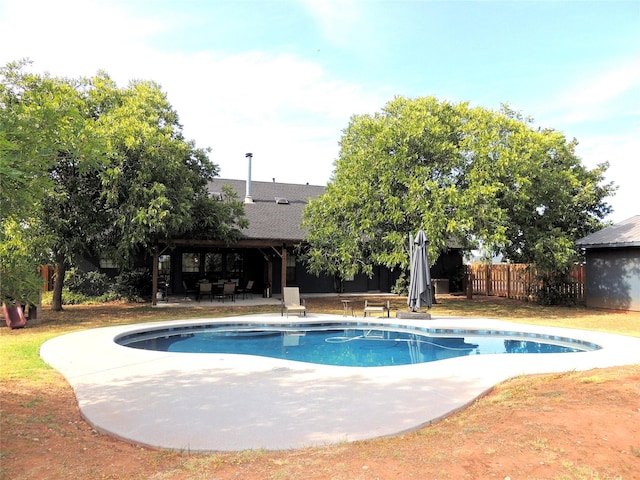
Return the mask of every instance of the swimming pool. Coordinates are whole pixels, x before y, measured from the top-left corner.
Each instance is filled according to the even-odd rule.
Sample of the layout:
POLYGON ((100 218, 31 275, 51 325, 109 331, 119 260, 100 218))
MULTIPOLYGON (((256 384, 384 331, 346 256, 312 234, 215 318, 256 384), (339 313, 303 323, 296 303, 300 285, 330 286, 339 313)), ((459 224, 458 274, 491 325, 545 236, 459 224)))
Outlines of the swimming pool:
POLYGON ((561 336, 511 331, 460 329, 442 329, 368 322, 332 322, 326 323, 241 324, 207 323, 196 325, 146 330, 121 336, 115 339, 118 344, 129 347, 148 350, 189 353, 219 353, 251 355, 319 364, 352 367, 375 367, 423 363, 470 355, 516 353, 572 353, 596 350, 600 347, 593 343, 561 336))
MULTIPOLYGON (((240 326, 282 326, 285 320, 278 314, 169 321, 130 325, 118 325, 74 332, 50 339, 41 346, 40 354, 47 363, 61 372, 73 387, 83 417, 96 429, 139 444, 187 451, 266 449, 286 449, 339 443, 407 432, 443 417, 465 406, 500 382, 517 375, 572 371, 640 363, 640 339, 584 330, 520 324, 492 319, 451 317, 433 318, 427 322, 380 318, 371 319, 372 323, 449 332, 459 337, 461 332, 517 332, 536 335, 529 339, 574 339, 600 346, 595 350, 575 353, 468 355, 431 362, 370 368, 327 365, 260 356, 224 353, 188 353, 130 348, 115 341, 137 334, 155 334, 188 327, 197 330, 209 325, 240 326)), ((305 319, 290 319, 292 328, 299 328, 300 324, 343 324, 348 318, 336 315, 311 314, 305 319)))

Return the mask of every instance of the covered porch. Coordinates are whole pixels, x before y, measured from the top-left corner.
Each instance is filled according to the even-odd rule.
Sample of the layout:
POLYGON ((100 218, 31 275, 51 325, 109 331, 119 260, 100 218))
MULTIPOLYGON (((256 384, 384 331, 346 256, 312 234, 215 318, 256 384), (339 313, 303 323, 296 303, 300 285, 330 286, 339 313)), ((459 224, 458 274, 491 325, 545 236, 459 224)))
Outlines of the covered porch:
POLYGON ((234 283, 238 289, 246 289, 250 284, 249 294, 269 298, 275 293, 280 293, 283 286, 298 286, 303 292, 334 292, 331 278, 310 276, 296 258, 293 243, 284 241, 251 240, 247 239, 235 243, 231 246, 218 241, 188 240, 176 240, 171 247, 165 245, 153 257, 152 286, 152 300, 154 305, 166 294, 180 294, 197 296, 198 285, 203 282, 211 283, 214 287, 220 288, 224 282, 234 283))

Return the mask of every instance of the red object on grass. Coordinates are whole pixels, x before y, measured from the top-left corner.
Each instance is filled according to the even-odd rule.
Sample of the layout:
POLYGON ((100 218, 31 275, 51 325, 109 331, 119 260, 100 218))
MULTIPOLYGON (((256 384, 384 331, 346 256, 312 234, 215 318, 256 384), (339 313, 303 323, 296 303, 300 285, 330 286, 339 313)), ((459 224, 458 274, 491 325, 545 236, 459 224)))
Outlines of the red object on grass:
POLYGON ((22 306, 20 304, 16 304, 11 306, 6 305, 6 303, 3 303, 2 308, 5 319, 7 325, 10 329, 21 328, 26 325, 26 320, 22 306))

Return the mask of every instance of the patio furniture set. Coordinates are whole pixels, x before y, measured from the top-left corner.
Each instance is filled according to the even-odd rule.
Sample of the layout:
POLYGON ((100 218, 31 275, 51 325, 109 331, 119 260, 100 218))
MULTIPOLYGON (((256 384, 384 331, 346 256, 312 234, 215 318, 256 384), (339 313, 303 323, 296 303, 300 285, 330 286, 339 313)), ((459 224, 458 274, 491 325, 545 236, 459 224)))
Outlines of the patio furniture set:
MULTIPOLYGON (((250 280, 243 287, 239 287, 236 281, 222 281, 214 283, 204 281, 197 283, 196 296, 196 300, 199 301, 204 298, 209 297, 212 302, 214 298, 223 302, 227 299, 235 301, 237 296, 242 295, 243 299, 253 294, 253 289, 254 281, 250 280)), ((185 296, 190 293, 185 287, 185 296)))
MULTIPOLYGON (((285 287, 283 290, 283 295, 281 307, 281 316, 286 312, 288 317, 289 312, 301 314, 306 317, 306 307, 305 300, 300 298, 298 287, 285 287)), ((368 315, 375 314, 390 316, 390 302, 372 302, 369 300, 365 300, 364 305, 363 314, 364 318, 368 315)), ((343 316, 348 316, 349 312, 355 317, 355 312, 352 300, 346 299, 341 299, 344 311, 343 316)))

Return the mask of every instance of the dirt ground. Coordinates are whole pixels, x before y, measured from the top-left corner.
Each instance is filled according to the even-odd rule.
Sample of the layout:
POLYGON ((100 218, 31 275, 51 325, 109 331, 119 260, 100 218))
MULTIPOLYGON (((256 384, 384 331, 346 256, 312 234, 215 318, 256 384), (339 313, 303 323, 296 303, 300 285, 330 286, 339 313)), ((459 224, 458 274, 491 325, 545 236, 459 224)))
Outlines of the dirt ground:
POLYGON ((2 387, 1 474, 3 479, 394 479, 634 479, 640 479, 640 366, 576 373, 513 379, 499 386, 468 408, 432 425, 406 435, 338 445, 287 451, 253 451, 203 454, 159 451, 130 444, 97 432, 81 418, 72 390, 61 377, 44 384, 24 381, 7 382, 2 387))
POLYGON ((173 452, 156 450, 122 441, 94 430, 81 416, 72 389, 57 372, 47 370, 30 379, 8 380, 0 383, 0 479, 156 479, 160 480, 197 479, 217 480, 228 479, 256 480, 319 479, 344 480, 395 479, 542 479, 569 480, 640 479, 640 365, 626 367, 515 378, 501 384, 467 408, 431 425, 403 435, 329 446, 283 451, 260 450, 226 453, 199 454, 187 451, 173 452))

